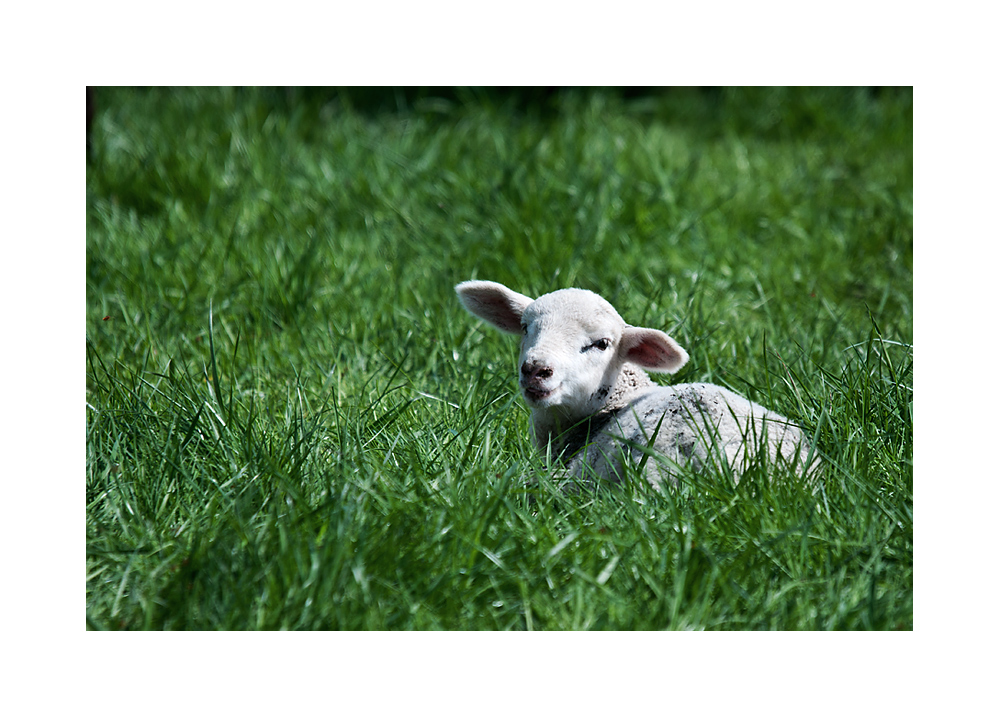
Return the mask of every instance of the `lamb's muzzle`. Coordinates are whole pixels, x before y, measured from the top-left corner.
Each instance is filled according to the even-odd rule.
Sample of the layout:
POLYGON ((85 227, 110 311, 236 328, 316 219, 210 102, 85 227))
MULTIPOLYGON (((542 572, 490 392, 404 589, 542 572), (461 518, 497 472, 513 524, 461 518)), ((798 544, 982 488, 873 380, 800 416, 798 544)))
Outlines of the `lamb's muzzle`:
POLYGON ((524 362, 521 367, 522 383, 526 385, 537 380, 550 378, 552 375, 552 369, 536 362, 524 362))
POLYGON ((521 366, 521 373, 520 386, 526 398, 531 402, 537 402, 543 400, 551 394, 552 390, 545 387, 545 380, 550 379, 554 373, 550 367, 534 362, 524 362, 521 366))

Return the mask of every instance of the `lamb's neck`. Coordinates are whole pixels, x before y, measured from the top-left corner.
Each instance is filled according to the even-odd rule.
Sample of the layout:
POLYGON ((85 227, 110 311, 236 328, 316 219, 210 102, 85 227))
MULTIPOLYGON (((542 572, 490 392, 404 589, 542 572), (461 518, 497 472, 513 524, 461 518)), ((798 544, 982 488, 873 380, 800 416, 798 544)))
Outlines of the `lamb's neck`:
POLYGON ((646 372, 634 364, 626 363, 618 374, 604 404, 598 413, 612 413, 616 412, 628 404, 638 394, 655 385, 646 372))
MULTIPOLYGON (((595 421, 602 425, 606 419, 625 407, 637 395, 655 385, 644 370, 632 364, 625 364, 618 373, 613 383, 605 393, 603 386, 601 392, 607 395, 603 403, 589 418, 592 427, 595 421)), ((548 409, 532 409, 532 423, 535 443, 538 448, 544 451, 549 442, 553 441, 553 448, 566 449, 566 436, 560 441, 560 436, 572 432, 568 430, 583 423, 588 417, 571 417, 565 416, 550 408, 548 409)))

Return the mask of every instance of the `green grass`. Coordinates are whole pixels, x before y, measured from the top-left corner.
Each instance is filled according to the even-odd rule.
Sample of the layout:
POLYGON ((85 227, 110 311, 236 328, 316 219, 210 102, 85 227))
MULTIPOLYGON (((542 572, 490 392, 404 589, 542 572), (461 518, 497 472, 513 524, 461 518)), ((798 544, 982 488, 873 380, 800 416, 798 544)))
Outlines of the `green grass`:
POLYGON ((366 93, 268 90, 99 90, 87 172, 87 626, 119 629, 913 629, 912 410, 912 93, 907 90, 681 90, 635 97, 608 90, 537 97, 480 91, 398 93, 385 105, 366 93), (685 476, 679 487, 657 494, 638 481, 593 495, 561 496, 529 443, 528 418, 515 386, 516 344, 463 312, 452 285, 468 278, 492 279, 530 295, 576 285, 600 292, 633 324, 665 328, 689 351, 692 361, 672 380, 722 383, 795 419, 814 437, 827 465, 818 494, 792 480, 769 482, 753 472, 735 488, 715 473, 685 476))

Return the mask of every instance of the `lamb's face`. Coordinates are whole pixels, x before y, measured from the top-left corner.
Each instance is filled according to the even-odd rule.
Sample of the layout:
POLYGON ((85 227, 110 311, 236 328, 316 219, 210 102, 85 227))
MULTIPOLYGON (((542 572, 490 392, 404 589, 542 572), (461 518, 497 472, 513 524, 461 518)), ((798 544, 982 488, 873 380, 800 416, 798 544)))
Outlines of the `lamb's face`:
POLYGON ((568 418, 583 417, 600 410, 623 364, 617 352, 626 325, 610 303, 589 291, 577 289, 564 289, 545 295, 528 305, 521 316, 522 339, 519 366, 519 383, 526 401, 531 408, 551 409, 568 418))
POLYGON ((529 406, 537 412, 559 414, 565 419, 577 420, 594 413, 603 407, 625 362, 631 362, 649 371, 673 373, 688 360, 686 352, 667 335, 659 330, 627 326, 609 302, 589 291, 580 289, 558 290, 534 300, 495 282, 469 281, 456 285, 457 294, 468 311, 504 331, 523 334, 519 366, 520 387, 529 406))

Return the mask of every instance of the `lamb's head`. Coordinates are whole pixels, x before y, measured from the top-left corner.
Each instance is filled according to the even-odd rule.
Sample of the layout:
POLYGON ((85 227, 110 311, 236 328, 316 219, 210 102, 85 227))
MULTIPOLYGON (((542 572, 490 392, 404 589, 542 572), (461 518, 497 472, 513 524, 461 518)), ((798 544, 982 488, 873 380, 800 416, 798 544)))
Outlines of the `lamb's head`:
POLYGON ((581 289, 561 289, 533 300, 494 282, 470 281, 457 285, 456 290, 462 303, 469 312, 506 332, 522 334, 519 368, 520 386, 526 401, 532 409, 550 412, 565 420, 575 421, 595 413, 605 405, 625 363, 630 362, 653 372, 676 372, 688 359, 686 352, 666 334, 658 330, 633 327, 626 324, 611 304, 597 294, 581 289))

